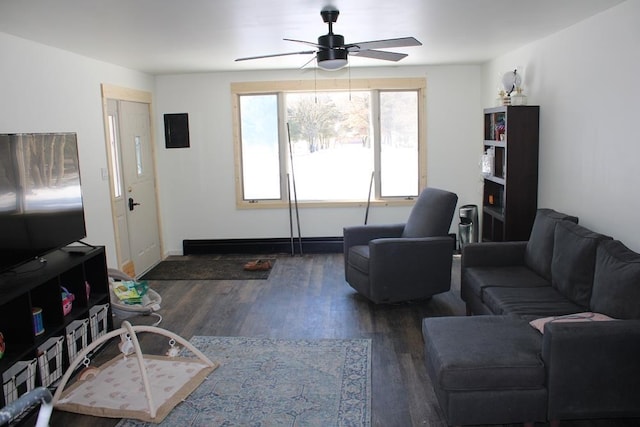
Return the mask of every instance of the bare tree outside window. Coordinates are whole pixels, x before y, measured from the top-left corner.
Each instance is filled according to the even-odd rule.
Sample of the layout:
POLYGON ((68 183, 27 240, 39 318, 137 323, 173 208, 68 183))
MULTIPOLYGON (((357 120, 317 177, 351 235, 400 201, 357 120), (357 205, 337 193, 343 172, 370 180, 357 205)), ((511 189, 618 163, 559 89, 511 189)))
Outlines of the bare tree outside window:
POLYGON ((293 149, 293 163, 299 200, 360 200, 367 195, 371 172, 373 171, 373 150, 369 143, 370 137, 370 92, 357 92, 349 94, 344 92, 328 92, 324 93, 304 93, 286 94, 287 117, 291 132, 291 142, 293 149))
POLYGON ((420 188, 426 185, 426 159, 421 158, 425 153, 423 108, 425 81, 421 79, 381 79, 343 82, 338 80, 327 82, 258 82, 243 84, 233 84, 236 131, 237 192, 239 205, 250 202, 254 208, 263 202, 274 205, 287 203, 287 179, 295 176, 297 199, 304 203, 361 203, 368 199, 370 187, 373 200, 394 203, 417 196, 420 188), (314 84, 330 88, 322 90, 313 89, 314 84))

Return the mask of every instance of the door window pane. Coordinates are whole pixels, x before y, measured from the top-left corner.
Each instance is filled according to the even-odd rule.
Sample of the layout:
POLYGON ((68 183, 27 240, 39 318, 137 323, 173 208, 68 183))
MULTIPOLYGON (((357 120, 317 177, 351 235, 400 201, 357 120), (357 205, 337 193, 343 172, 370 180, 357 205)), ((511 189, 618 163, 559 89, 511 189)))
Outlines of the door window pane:
POLYGON ((366 91, 353 92, 293 93, 286 94, 287 121, 289 125, 292 154, 292 164, 295 177, 297 200, 308 201, 362 200, 367 198, 371 174, 373 170, 373 151, 370 126, 370 93, 366 91))
POLYGON ((142 147, 141 142, 141 138, 140 136, 136 136, 135 135, 134 140, 136 159, 136 169, 137 175, 138 177, 142 176, 144 172, 143 168, 142 147))
POLYGON ((381 91, 380 96, 380 126, 381 140, 380 165, 381 197, 417 196, 419 183, 418 140, 418 112, 417 91, 381 91))
POLYGON ((277 95, 273 94, 265 95, 244 95, 240 97, 242 172, 243 200, 280 199, 280 165, 278 127, 278 110, 277 95))
POLYGON ((116 118, 113 114, 108 116, 109 136, 109 142, 111 149, 110 151, 111 155, 111 164, 112 168, 111 172, 111 176, 113 187, 113 197, 116 198, 121 197, 122 193, 122 187, 119 154, 119 149, 118 136, 116 124, 116 118))

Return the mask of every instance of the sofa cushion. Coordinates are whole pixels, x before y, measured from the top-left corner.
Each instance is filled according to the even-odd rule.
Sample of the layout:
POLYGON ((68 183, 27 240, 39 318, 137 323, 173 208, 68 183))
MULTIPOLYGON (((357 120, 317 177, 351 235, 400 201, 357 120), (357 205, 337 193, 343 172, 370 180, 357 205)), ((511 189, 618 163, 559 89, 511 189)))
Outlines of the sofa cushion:
POLYGON ((590 303, 591 310, 603 313, 619 319, 640 319, 640 254, 632 251, 619 241, 612 240, 603 242, 598 246, 597 250, 593 290, 590 303))
POLYGON ((486 287, 509 287, 514 288, 537 287, 549 287, 550 283, 526 267, 522 266, 479 267, 468 267, 463 270, 465 286, 465 292, 470 292, 479 296, 483 301, 483 289, 486 287))
POLYGON ((439 388, 451 391, 525 389, 533 389, 543 387, 545 383, 545 368, 539 356, 541 347, 541 335, 531 328, 528 323, 519 319, 500 316, 479 316, 465 317, 448 317, 424 318, 422 327, 426 353, 425 357, 439 388))
POLYGON ((557 224, 555 232, 553 256, 551 265, 552 285, 570 300, 587 309, 590 303, 595 268, 596 250, 599 243, 604 240, 612 238, 592 231, 586 228, 568 221, 562 221, 557 224))
POLYGON ((527 288, 512 288, 488 287, 484 289, 484 302, 495 314, 502 315, 509 315, 521 317, 528 320, 546 316, 555 316, 569 314, 584 311, 582 307, 576 304, 565 297, 556 289, 550 286, 545 287, 527 288))
POLYGON ((577 223, 579 218, 571 216, 549 209, 538 209, 527 246, 525 252, 525 265, 547 280, 551 280, 551 264, 554 246, 554 237, 555 227, 558 222, 566 220, 577 223))

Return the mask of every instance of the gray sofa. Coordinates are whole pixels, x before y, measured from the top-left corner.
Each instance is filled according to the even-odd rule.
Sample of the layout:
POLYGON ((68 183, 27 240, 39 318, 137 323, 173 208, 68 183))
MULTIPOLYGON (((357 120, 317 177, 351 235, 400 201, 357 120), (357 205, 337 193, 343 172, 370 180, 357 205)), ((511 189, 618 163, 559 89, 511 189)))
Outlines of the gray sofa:
POLYGON ((451 425, 486 424, 593 418, 640 417, 640 256, 618 241, 578 225, 577 218, 547 209, 539 209, 529 241, 467 244, 463 249, 461 273, 461 293, 469 314, 484 314, 479 316, 432 318, 423 320, 426 365, 441 406, 451 425), (593 321, 602 317, 614 318, 610 321, 593 321))

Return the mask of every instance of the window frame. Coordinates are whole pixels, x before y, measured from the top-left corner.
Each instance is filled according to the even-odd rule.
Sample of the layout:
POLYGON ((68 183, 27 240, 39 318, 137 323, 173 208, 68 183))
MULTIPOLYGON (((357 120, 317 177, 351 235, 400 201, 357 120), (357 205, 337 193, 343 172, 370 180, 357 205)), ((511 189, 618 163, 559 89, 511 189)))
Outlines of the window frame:
MULTIPOLYGON (((243 195, 242 145, 241 136, 240 95, 278 94, 278 123, 280 148, 287 145, 288 139, 286 124, 284 120, 285 115, 284 94, 288 92, 316 92, 362 90, 379 91, 394 91, 413 90, 417 91, 418 105, 418 192, 427 186, 426 103, 426 78, 375 78, 373 79, 335 79, 246 82, 231 83, 231 92, 233 131, 236 206, 243 209, 268 208, 283 208, 288 206, 286 174, 286 167, 281 166, 280 200, 244 200, 243 195)), ((374 191, 371 196, 370 205, 375 206, 400 206, 413 204, 414 197, 393 197, 381 198, 380 193, 380 155, 378 146, 374 151, 374 191)), ((368 200, 337 200, 335 201, 298 201, 299 207, 364 207, 368 200)), ((377 123, 374 127, 374 144, 379 144, 379 109, 374 109, 373 120, 377 123)), ((285 154, 280 149, 281 165, 288 164, 285 154)), ((373 96, 371 102, 379 103, 378 96, 373 96)))

